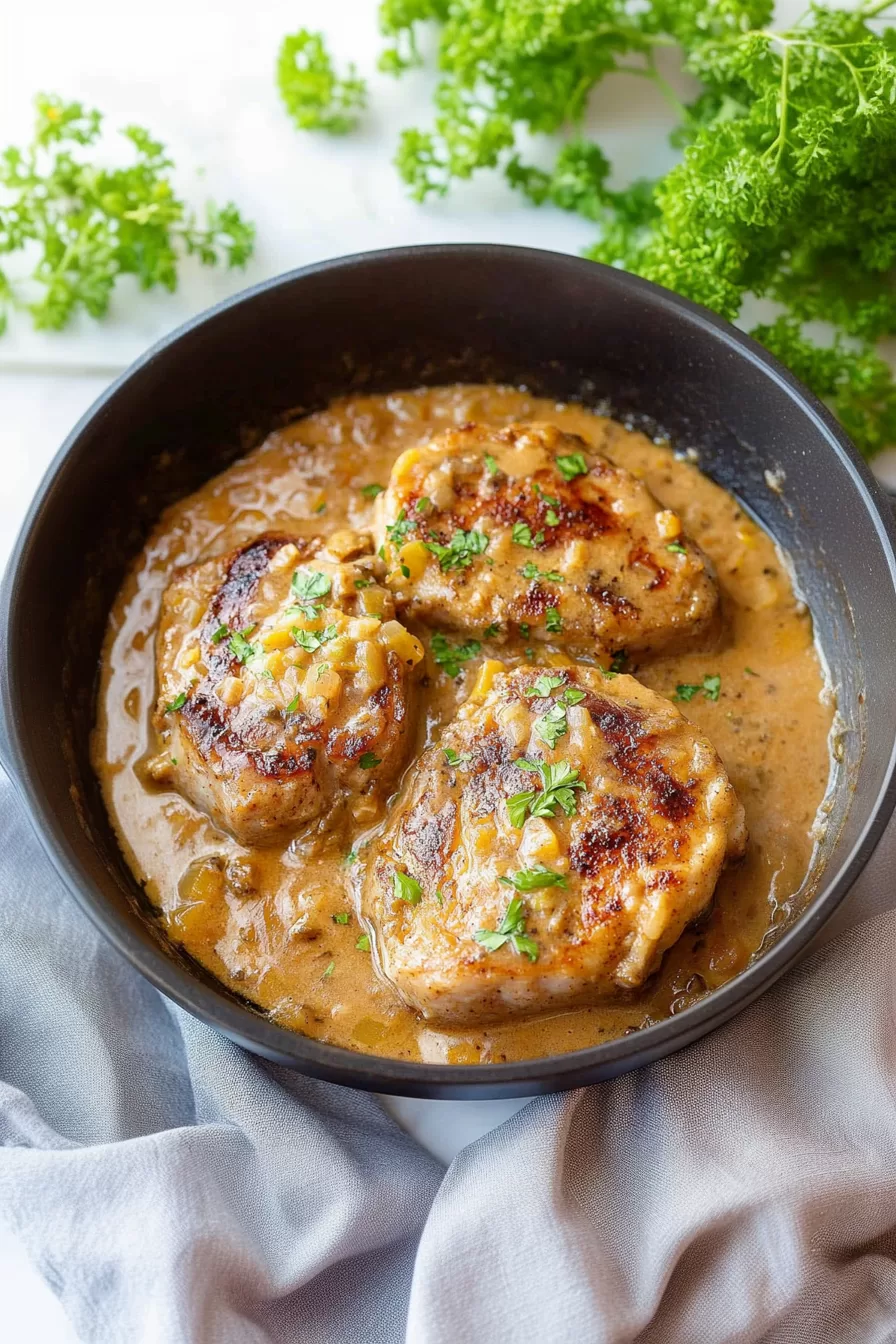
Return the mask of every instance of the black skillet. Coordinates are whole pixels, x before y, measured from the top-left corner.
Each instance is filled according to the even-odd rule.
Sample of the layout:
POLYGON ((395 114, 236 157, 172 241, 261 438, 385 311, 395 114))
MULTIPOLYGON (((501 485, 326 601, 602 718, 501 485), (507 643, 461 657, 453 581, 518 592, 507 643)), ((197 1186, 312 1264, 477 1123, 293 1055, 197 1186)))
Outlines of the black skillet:
POLYGON ((360 1088, 430 1097, 512 1096, 565 1089, 631 1070, 693 1041, 752 1001, 799 956, 836 909, 873 850, 894 805, 896 578, 893 524, 881 492, 847 440, 820 404, 765 352, 722 320, 664 290, 615 270, 548 252, 490 246, 438 246, 374 253, 315 265, 258 286, 192 322, 151 350, 104 394, 69 436, 43 481, 11 558, 0 601, 0 648, 4 665, 2 758, 17 785, 43 845, 84 912, 151 982, 185 1008, 255 1052, 319 1077, 360 1088), (735 494, 792 556, 798 586, 812 610, 845 722, 840 780, 806 911, 739 977, 679 1015, 621 1039, 566 1055, 515 1063, 455 1067, 385 1060, 319 1043, 277 1027, 167 943, 118 849, 89 760, 99 652, 107 614, 125 568, 161 509, 220 469, 290 408, 313 409, 337 394, 457 381, 500 380, 593 405, 606 401, 617 416, 646 416, 682 449, 695 448, 707 473, 735 494))

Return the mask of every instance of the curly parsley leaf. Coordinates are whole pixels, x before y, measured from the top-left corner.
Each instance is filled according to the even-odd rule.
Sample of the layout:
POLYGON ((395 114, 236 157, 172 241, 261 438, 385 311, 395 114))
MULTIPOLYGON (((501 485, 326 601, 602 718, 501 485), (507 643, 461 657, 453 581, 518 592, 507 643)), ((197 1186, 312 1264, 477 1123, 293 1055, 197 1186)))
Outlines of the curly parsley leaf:
POLYGON ((354 65, 349 65, 346 76, 338 76, 322 35, 303 29, 283 39, 278 56, 276 74, 277 86, 285 108, 299 130, 321 130, 340 136, 354 129, 367 101, 366 83, 358 76, 354 65))
POLYGON ((122 275, 133 275, 140 290, 176 289, 183 256, 194 256, 204 265, 244 266, 252 254, 255 231, 232 204, 207 206, 203 223, 176 192, 172 178, 173 162, 162 144, 141 127, 129 125, 120 132, 128 144, 129 164, 111 167, 105 155, 92 163, 89 151, 101 137, 102 115, 78 102, 66 103, 55 95, 41 94, 34 100, 37 113, 33 141, 23 149, 11 146, 0 152, 0 256, 24 254, 35 263, 27 276, 13 276, 0 269, 0 333, 13 310, 28 311, 37 329, 61 330, 80 310, 97 319, 107 313, 115 286, 122 275))
POLYGON ((896 442, 896 380, 874 346, 896 327, 896 38, 873 22, 893 12, 893 3, 870 0, 843 9, 815 2, 792 27, 772 27, 773 0, 607 0, 382 0, 379 22, 390 43, 381 65, 396 74, 419 62, 417 35, 420 25, 432 20, 439 26, 438 75, 431 126, 404 131, 395 160, 415 199, 446 195, 453 183, 492 169, 535 204, 575 212, 594 222, 599 237, 587 255, 646 277, 736 319, 748 294, 779 304, 782 316, 752 332, 828 403, 866 456, 896 442), (591 91, 608 75, 621 73, 652 81, 670 101, 678 120, 671 142, 683 152, 681 161, 655 181, 637 180, 618 190, 609 186, 613 167, 603 149, 580 130, 591 91), (686 68, 702 85, 695 98, 683 105, 658 69, 656 52, 676 44, 684 49, 686 68), (528 136, 573 130, 548 169, 525 163, 522 148, 528 136), (831 341, 813 339, 810 324, 820 319, 834 326, 831 341))

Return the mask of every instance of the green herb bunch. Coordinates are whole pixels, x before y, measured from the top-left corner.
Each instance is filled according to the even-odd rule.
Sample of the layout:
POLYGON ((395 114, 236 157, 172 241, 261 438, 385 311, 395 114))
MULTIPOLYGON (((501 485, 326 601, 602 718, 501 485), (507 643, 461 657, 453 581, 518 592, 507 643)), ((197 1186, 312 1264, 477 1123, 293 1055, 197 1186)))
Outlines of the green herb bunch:
POLYGON ((345 77, 337 74, 331 57, 321 36, 305 28, 283 39, 278 56, 276 76, 278 88, 285 107, 299 130, 323 130, 333 134, 344 134, 354 129, 367 98, 366 85, 351 65, 345 77))
POLYGON ((128 167, 108 168, 89 163, 86 152, 101 135, 101 114, 77 102, 66 103, 49 94, 37 97, 34 141, 24 150, 9 146, 0 156, 0 256, 34 251, 36 260, 27 280, 17 281, 0 268, 0 333, 5 329, 11 309, 29 310, 36 328, 61 329, 79 308, 97 318, 105 315, 118 276, 132 273, 144 291, 157 286, 175 290, 182 255, 193 255, 206 265, 243 266, 253 251, 254 230, 232 205, 209 205, 202 225, 176 193, 169 176, 173 165, 163 145, 138 126, 128 126, 121 132, 130 145, 132 161, 128 167))
POLYGON ((650 0, 636 11, 622 0, 382 0, 379 23, 390 44, 380 60, 381 68, 398 74, 419 62, 418 28, 430 20, 440 25, 434 123, 430 128, 404 131, 395 163, 416 200, 444 195, 454 183, 484 169, 496 170, 532 201, 576 212, 597 223, 600 236, 587 255, 647 277, 736 320, 747 293, 776 301, 781 315, 752 333, 825 398, 866 455, 896 441, 896 385, 875 344, 896 329, 896 35, 878 22, 894 4, 871 1, 850 12, 814 4, 792 29, 774 31, 771 0, 650 0), (681 162, 663 177, 615 190, 608 185, 612 167, 600 146, 581 132, 590 93, 606 75, 618 71, 655 82, 671 100, 679 120, 671 140, 684 151, 681 162), (702 91, 687 105, 678 100, 656 66, 657 51, 667 45, 683 48, 686 69, 701 81, 702 91), (525 161, 518 148, 522 132, 568 134, 550 172, 525 161), (817 318, 834 324, 833 341, 816 344, 804 328, 817 318))

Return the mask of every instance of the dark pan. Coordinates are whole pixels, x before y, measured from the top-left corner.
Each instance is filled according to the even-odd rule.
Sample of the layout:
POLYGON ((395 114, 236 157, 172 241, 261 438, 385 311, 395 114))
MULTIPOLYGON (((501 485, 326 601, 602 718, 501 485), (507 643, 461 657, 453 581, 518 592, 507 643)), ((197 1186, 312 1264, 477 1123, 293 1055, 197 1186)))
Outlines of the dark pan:
POLYGON ((0 607, 4 733, 1 751, 46 849, 81 908, 151 982, 185 1008, 253 1051, 317 1076, 355 1087, 433 1097, 523 1095, 573 1087, 628 1071, 688 1044, 751 1002, 800 955, 839 905, 878 841, 894 803, 896 597, 893 528, 886 502, 863 463, 823 407, 766 353, 723 321, 660 288, 599 265, 547 252, 489 246, 437 246, 362 255, 313 266, 260 285, 197 319, 155 347, 101 397, 66 440, 37 494, 7 570, 0 607), (500 380, 562 398, 609 403, 616 415, 646 417, 682 448, 696 448, 704 471, 735 494, 791 555, 799 587, 812 608, 845 723, 840 783, 806 911, 739 977, 679 1015, 616 1041, 561 1056, 514 1063, 451 1067, 379 1059, 312 1041, 272 1024, 168 945, 120 854, 88 759, 99 651, 108 610, 127 564, 163 507, 220 469, 290 408, 311 409, 342 393, 456 380, 500 380))

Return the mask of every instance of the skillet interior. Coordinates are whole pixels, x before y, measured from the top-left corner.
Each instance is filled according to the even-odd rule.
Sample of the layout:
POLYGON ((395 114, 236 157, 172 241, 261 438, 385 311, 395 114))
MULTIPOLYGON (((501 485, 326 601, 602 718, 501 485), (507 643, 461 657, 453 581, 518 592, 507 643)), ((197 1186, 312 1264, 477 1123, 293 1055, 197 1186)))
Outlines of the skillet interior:
POLYGON ((793 959, 836 905, 886 819, 896 720, 888 663, 896 638, 893 550, 869 474, 855 463, 829 419, 775 364, 724 323, 646 283, 590 263, 546 253, 489 247, 406 249, 322 265, 258 288, 198 321, 145 357, 76 427, 37 500, 6 579, 8 675, 4 684, 13 771, 24 785, 44 839, 91 918, 165 991, 252 1048, 316 1074, 357 1086, 430 1096, 517 1095, 575 1085, 634 1067, 693 1039, 751 999, 793 959), (315 408, 342 393, 457 380, 519 382, 551 397, 609 403, 617 417, 648 417, 683 449, 697 448, 702 468, 739 498, 793 557, 798 587, 810 603, 845 719, 843 782, 834 799, 829 840, 816 875, 819 894, 804 917, 744 975, 682 1015, 630 1037, 560 1058, 470 1067, 411 1064, 357 1055, 297 1037, 267 1022, 164 942, 118 849, 88 760, 98 659, 106 615, 127 564, 163 506, 193 489, 256 440, 278 418, 315 408))

